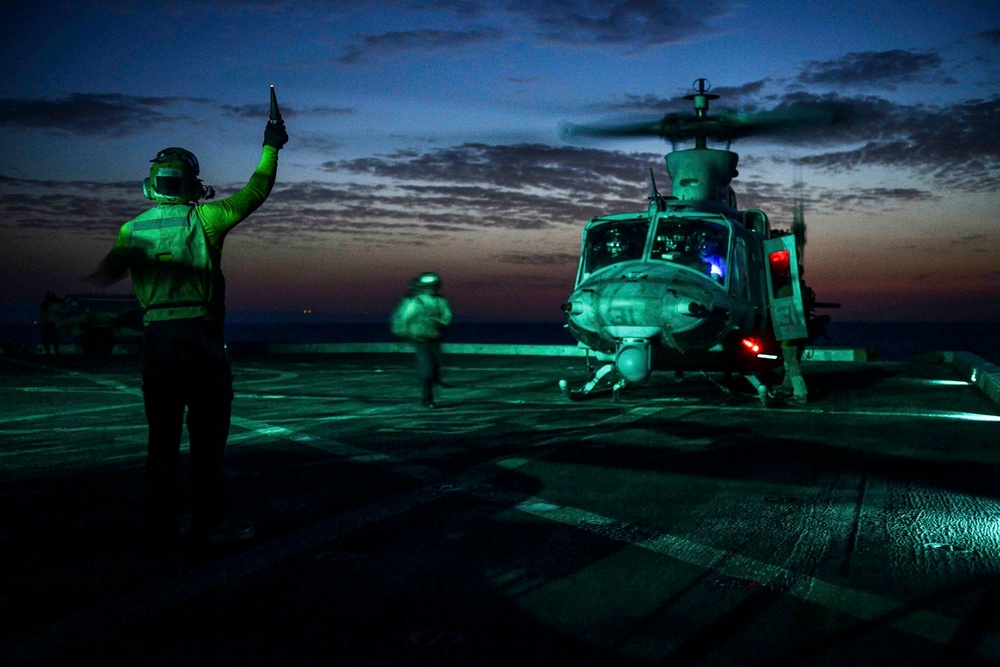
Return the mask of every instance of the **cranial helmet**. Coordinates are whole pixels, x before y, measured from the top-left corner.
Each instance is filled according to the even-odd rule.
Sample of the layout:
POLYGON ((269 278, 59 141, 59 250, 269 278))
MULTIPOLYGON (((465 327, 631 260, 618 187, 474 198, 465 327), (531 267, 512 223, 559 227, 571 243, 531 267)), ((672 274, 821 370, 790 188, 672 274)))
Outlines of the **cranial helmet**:
POLYGON ((440 277, 436 273, 430 272, 425 272, 419 276, 419 282, 424 285, 430 286, 434 285, 435 286, 440 284, 440 277))
POLYGON ((440 288, 441 282, 440 278, 436 273, 430 272, 425 272, 412 281, 411 285, 411 289, 416 293, 422 292, 427 293, 431 293, 435 292, 440 288))
POLYGON ((194 154, 182 148, 173 147, 160 150, 153 159, 149 177, 143 180, 143 191, 145 196, 161 204, 183 204, 196 201, 204 197, 209 199, 214 196, 214 189, 203 185, 201 180, 197 178, 200 171, 198 160, 194 154))
POLYGON ((612 256, 617 256, 626 250, 626 244, 625 240, 617 230, 612 230, 608 235, 606 242, 606 248, 612 256))

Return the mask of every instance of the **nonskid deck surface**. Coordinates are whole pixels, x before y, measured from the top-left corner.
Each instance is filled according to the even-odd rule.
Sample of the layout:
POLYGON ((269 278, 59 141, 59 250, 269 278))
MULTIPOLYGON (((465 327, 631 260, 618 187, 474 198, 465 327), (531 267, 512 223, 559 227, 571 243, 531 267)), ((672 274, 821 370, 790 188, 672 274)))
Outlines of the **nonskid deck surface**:
POLYGON ((929 363, 806 363, 811 403, 762 409, 749 386, 734 382, 729 394, 704 376, 665 376, 619 396, 570 403, 558 391, 559 378, 581 385, 587 379, 582 358, 448 356, 438 410, 422 409, 409 356, 369 354, 237 359, 234 417, 226 460, 226 489, 233 518, 253 521, 253 538, 206 547, 182 538, 164 544, 145 539, 143 483, 146 432, 136 361, 0 359, 0 559, 0 652, 6 664, 115 664, 544 665, 999 664, 1000 651, 1000 409, 949 365, 929 363))

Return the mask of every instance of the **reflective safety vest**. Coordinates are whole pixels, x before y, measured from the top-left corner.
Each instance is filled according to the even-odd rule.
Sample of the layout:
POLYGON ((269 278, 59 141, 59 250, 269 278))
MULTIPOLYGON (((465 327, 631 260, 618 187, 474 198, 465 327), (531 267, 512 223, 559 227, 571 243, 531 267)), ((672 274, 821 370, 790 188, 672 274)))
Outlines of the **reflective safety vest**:
POLYGON ((126 224, 129 253, 129 268, 136 297, 145 310, 144 322, 190 318, 223 319, 225 282, 221 272, 221 253, 209 244, 195 205, 161 205, 150 209, 126 224))
POLYGON ((442 329, 451 323, 452 314, 446 300, 442 296, 423 294, 410 296, 403 299, 391 316, 390 327, 393 333, 400 337, 420 341, 436 340, 441 337, 442 329))

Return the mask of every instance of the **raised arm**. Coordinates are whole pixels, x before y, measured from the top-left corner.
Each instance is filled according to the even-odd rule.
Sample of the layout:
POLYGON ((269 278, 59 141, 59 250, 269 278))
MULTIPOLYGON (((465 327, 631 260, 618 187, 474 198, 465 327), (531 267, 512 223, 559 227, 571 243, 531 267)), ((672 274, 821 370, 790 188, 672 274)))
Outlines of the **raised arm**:
POLYGON ((223 239, 228 232, 255 211, 268 197, 275 183, 278 159, 278 148, 264 144, 260 161, 257 167, 246 186, 230 197, 219 201, 198 205, 198 212, 210 243, 217 248, 221 248, 223 239))

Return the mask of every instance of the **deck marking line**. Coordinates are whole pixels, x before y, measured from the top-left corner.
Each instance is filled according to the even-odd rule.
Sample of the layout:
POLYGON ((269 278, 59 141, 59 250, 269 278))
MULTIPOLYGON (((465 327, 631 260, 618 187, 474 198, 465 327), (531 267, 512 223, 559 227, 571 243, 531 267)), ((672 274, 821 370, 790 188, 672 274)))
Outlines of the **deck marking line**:
MULTIPOLYGON (((939 411, 898 411, 888 410, 884 411, 870 410, 828 410, 820 408, 790 408, 782 407, 774 409, 782 414, 808 414, 820 416, 855 416, 883 418, 918 418, 969 421, 1000 422, 1000 415, 963 412, 939 411)), ((713 411, 752 412, 760 414, 768 414, 757 404, 742 406, 709 405, 703 404, 692 405, 661 401, 659 407, 665 410, 672 410, 697 407, 713 411)))
MULTIPOLYGON (((837 612, 867 621, 902 612, 902 616, 890 622, 893 627, 908 633, 941 644, 949 644, 960 622, 944 614, 925 610, 904 611, 907 605, 885 596, 859 591, 794 572, 785 568, 667 534, 636 541, 626 539, 628 524, 577 508, 566 506, 553 507, 544 499, 532 496, 515 507, 519 511, 620 541, 735 578, 758 581, 766 586, 794 582, 787 590, 792 596, 837 612)), ((984 657, 995 658, 986 649, 1000 640, 990 632, 980 644, 978 652, 984 657)))
MULTIPOLYGON (((287 538, 276 539, 223 561, 180 576, 174 576, 108 602, 100 603, 97 608, 50 624, 33 634, 54 644, 68 641, 69 630, 101 636, 110 628, 134 621, 134 613, 139 609, 152 613, 246 576, 361 527, 357 526, 331 537, 324 527, 341 527, 347 514, 387 511, 387 503, 381 501, 306 528, 287 538), (276 543, 296 542, 298 549, 276 543)), ((784 568, 668 535, 631 542, 608 530, 609 526, 621 527, 628 525, 578 508, 560 506, 534 515, 678 559, 711 570, 716 563, 727 576, 759 580, 764 572, 770 581, 799 581, 788 592, 802 600, 825 606, 858 618, 869 619, 905 609, 905 605, 889 598, 854 590, 795 573, 784 568), (858 606, 876 611, 867 615, 859 612, 858 606)), ((901 630, 941 643, 950 641, 951 629, 958 627, 956 619, 937 613, 918 609, 890 623, 901 630)), ((379 464, 404 462, 347 444, 325 440, 302 443, 312 447, 360 458, 376 456, 379 464)), ((289 429, 242 418, 234 418, 233 423, 268 435, 305 436, 289 429)), ((403 504, 397 510, 365 524, 369 525, 434 499, 435 486, 422 488, 410 493, 424 501, 403 504)), ((635 412, 640 419, 668 407, 640 407, 598 423, 625 421, 635 412)), ((532 503, 548 508, 551 504, 540 497, 523 500, 516 509, 531 514, 532 503)), ((87 378, 130 394, 142 394, 139 390, 115 382, 87 378)), ((491 462, 496 471, 518 467, 531 459, 505 459, 506 465, 491 462)), ((928 416, 909 413, 838 412, 842 414, 869 414, 873 416, 928 416)), ((435 491, 441 495, 469 487, 438 486, 435 491)), ((990 633, 979 646, 992 645, 996 640, 990 633)), ((436 469, 406 464, 407 468, 418 468, 442 475, 436 469)), ((930 416, 957 418, 953 413, 937 413, 930 416)))
POLYGON ((4 425, 21 422, 49 419, 55 416, 61 416, 65 417, 75 415, 80 415, 92 413, 126 409, 135 409, 137 406, 141 408, 141 404, 131 403, 118 405, 72 410, 61 410, 57 412, 52 412, 12 417, 8 417, 0 418, 0 425, 4 425))

